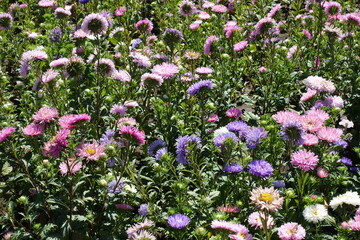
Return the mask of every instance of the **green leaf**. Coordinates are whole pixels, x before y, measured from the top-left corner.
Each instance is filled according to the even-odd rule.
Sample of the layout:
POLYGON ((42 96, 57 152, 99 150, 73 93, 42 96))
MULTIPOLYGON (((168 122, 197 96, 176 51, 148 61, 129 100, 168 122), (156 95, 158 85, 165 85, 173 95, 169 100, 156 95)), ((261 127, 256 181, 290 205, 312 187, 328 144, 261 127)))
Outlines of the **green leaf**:
POLYGON ((10 166, 9 162, 5 162, 2 168, 2 175, 7 175, 12 172, 13 169, 12 166, 10 166))

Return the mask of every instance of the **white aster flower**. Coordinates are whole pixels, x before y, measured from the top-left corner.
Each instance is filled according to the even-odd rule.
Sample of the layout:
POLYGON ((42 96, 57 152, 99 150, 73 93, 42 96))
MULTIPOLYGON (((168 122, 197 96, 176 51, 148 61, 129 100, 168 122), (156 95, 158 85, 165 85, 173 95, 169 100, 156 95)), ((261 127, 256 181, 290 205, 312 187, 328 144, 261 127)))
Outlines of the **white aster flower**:
POLYGON ((334 198, 330 201, 329 205, 335 210, 340 206, 341 206, 344 204, 346 204, 356 206, 360 206, 360 197, 358 193, 356 192, 351 191, 347 191, 347 192, 334 198))
POLYGON ((306 207, 303 212, 303 215, 305 219, 307 222, 316 223, 323 221, 328 215, 328 211, 326 207, 324 205, 320 204, 314 204, 316 205, 311 205, 306 207))

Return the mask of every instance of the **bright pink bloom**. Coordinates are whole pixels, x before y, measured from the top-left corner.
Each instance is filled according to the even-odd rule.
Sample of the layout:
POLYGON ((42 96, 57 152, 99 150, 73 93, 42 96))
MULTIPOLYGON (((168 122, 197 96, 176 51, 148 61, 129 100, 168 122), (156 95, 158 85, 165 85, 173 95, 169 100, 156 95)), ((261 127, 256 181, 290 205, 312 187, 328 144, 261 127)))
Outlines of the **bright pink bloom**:
POLYGON ((138 21, 135 26, 137 30, 141 33, 151 33, 152 29, 153 29, 153 25, 152 22, 147 19, 143 19, 143 20, 138 21))
POLYGON ((217 119, 219 119, 217 114, 215 114, 211 115, 208 119, 207 122, 215 122, 219 120, 217 119))
POLYGON ((76 155, 77 153, 77 156, 85 158, 88 162, 91 161, 95 161, 102 157, 103 157, 106 155, 105 150, 105 146, 98 144, 98 142, 94 140, 92 143, 83 143, 79 144, 76 148, 78 149, 76 155))
POLYGON ((77 115, 71 114, 63 116, 59 120, 59 125, 66 129, 71 129, 75 127, 76 126, 75 123, 82 121, 90 121, 91 117, 89 115, 85 114, 79 114, 77 115))
POLYGON ((310 110, 306 111, 306 115, 310 116, 312 115, 319 118, 323 121, 327 121, 325 120, 329 119, 329 114, 323 111, 324 110, 319 110, 319 109, 317 110, 310 110))
POLYGON ((211 11, 215 12, 216 13, 224 13, 228 11, 226 10, 228 10, 226 6, 222 5, 215 5, 211 7, 211 11))
POLYGON ((126 6, 123 6, 119 8, 114 11, 114 15, 117 16, 121 16, 126 12, 127 8, 126 6))
POLYGON ((63 148, 63 147, 67 147, 67 143, 68 143, 67 139, 70 134, 70 130, 66 129, 62 129, 57 132, 57 134, 49 141, 44 143, 43 152, 43 156, 53 157, 54 158, 58 158, 63 148))
POLYGON ((264 67, 260 67, 259 70, 260 73, 265 73, 267 69, 264 67))
POLYGON ((241 41, 235 44, 234 45, 234 51, 238 52, 244 50, 248 45, 248 41, 241 41))
POLYGON ((340 140, 342 135, 343 135, 343 131, 344 130, 330 127, 321 127, 317 132, 317 136, 321 139, 331 143, 334 142, 338 141, 340 140))
POLYGON ((73 158, 72 160, 68 160, 59 164, 60 173, 63 175, 70 174, 68 173, 74 174, 79 171, 82 167, 82 162, 80 161, 75 161, 73 158))
POLYGON ((0 131, 0 143, 2 142, 12 134, 16 129, 17 128, 13 127, 9 126, 11 127, 6 127, 0 131))
POLYGON ((32 123, 28 125, 23 129, 24 136, 35 136, 43 134, 45 129, 45 124, 38 124, 32 123))
POLYGON ((122 137, 126 140, 130 142, 132 142, 138 145, 146 144, 145 143, 145 135, 143 131, 141 131, 135 127, 129 126, 122 126, 119 132, 122 137))
MULTIPOLYGON (((252 227, 263 229, 263 225, 262 221, 265 221, 265 217, 264 213, 260 212, 253 212, 253 213, 249 215, 248 219, 249 225, 254 226, 252 227)), ((270 229, 274 224, 274 220, 272 216, 270 215, 268 215, 267 224, 267 229, 270 229)))
POLYGON ((291 164, 300 168, 305 171, 307 171, 315 168, 319 160, 318 158, 313 152, 305 150, 300 150, 296 152, 294 152, 291 156, 291 164))
POLYGON ((170 63, 164 63, 156 65, 155 65, 152 70, 152 73, 159 75, 165 79, 171 78, 172 77, 179 72, 179 69, 177 65, 170 63))

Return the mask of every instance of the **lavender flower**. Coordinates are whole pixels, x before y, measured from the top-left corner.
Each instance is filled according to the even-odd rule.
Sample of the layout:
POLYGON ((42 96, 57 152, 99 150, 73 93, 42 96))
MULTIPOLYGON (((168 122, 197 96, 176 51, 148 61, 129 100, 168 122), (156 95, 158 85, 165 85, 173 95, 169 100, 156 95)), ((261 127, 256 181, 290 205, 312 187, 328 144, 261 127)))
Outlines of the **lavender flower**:
POLYGON ((178 30, 177 29, 173 29, 167 28, 169 29, 166 29, 163 37, 163 41, 169 46, 174 46, 175 43, 177 43, 181 42, 183 38, 183 34, 178 30))
POLYGON ((188 147, 190 143, 194 143, 197 148, 200 149, 201 147, 201 141, 199 137, 195 135, 188 135, 180 137, 176 140, 176 145, 177 151, 176 149, 177 157, 177 161, 182 164, 187 164, 189 161, 187 157, 188 151, 188 147))
POLYGON ((213 81, 206 79, 208 80, 203 80, 199 82, 197 82, 193 84, 187 89, 187 93, 192 96, 193 96, 197 93, 204 88, 212 89, 214 86, 212 82, 213 81))
POLYGON ((281 134, 283 140, 286 140, 297 145, 300 145, 304 143, 304 138, 306 133, 303 128, 300 122, 294 121, 289 121, 284 124, 284 125, 281 129, 280 135, 281 134))
POLYGON ((227 124, 226 128, 230 131, 234 132, 238 132, 241 138, 245 138, 248 133, 251 129, 245 122, 238 120, 240 121, 234 121, 227 124))
POLYGON ((50 34, 49 32, 49 38, 52 43, 54 43, 60 41, 60 39, 62 36, 62 32, 60 27, 55 27, 51 32, 50 34))
POLYGON ((267 132, 262 128, 260 127, 256 127, 258 128, 254 128, 249 131, 245 138, 246 139, 246 143, 247 147, 251 149, 255 149, 258 144, 260 143, 260 139, 264 138, 267 136, 267 132))
POLYGON ((190 218, 185 215, 181 214, 176 214, 169 216, 168 221, 169 226, 176 229, 181 229, 185 227, 189 224, 190 220, 190 218))
POLYGON ((229 140, 235 143, 239 141, 238 137, 233 133, 232 132, 228 132, 218 135, 214 140, 214 144, 215 146, 224 147, 228 144, 227 143, 229 140))
POLYGON ((229 164, 224 167, 223 171, 225 172, 234 173, 238 173, 242 171, 243 170, 243 166, 239 164, 233 163, 235 164, 229 164))
POLYGON ((248 166, 249 172, 254 175, 258 176, 262 178, 268 178, 272 175, 274 170, 271 164, 264 160, 255 160, 248 164, 248 166))
POLYGON ((166 147, 166 143, 164 141, 160 140, 155 140, 149 147, 148 151, 148 155, 152 156, 154 157, 159 149, 166 147))
POLYGON ((147 216, 149 214, 148 205, 149 204, 141 204, 138 210, 139 215, 143 216, 147 216))
POLYGON ((346 157, 344 157, 339 160, 339 161, 345 165, 352 166, 353 162, 352 164, 352 160, 346 157))
POLYGON ((106 146, 111 144, 116 142, 112 139, 113 135, 115 135, 115 131, 113 130, 106 130, 106 131, 102 136, 100 139, 100 142, 101 144, 106 146))
POLYGON ((108 191, 110 193, 117 194, 121 192, 121 191, 124 187, 124 183, 123 181, 119 181, 114 179, 115 180, 113 180, 109 183, 109 187, 110 187, 108 191))
POLYGON ((167 148, 163 147, 165 148, 160 148, 160 149, 156 151, 156 155, 155 156, 156 160, 160 160, 163 155, 167 153, 167 148))

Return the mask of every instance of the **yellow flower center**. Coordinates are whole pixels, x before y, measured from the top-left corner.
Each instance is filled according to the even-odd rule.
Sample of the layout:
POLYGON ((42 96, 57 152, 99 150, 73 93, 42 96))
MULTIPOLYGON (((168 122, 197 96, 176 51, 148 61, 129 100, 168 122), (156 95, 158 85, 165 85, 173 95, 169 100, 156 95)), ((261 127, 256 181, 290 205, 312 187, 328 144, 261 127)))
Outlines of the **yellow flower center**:
POLYGON ((94 148, 90 148, 86 149, 86 152, 91 155, 94 155, 96 151, 95 150, 94 148))
POLYGON ((272 203, 274 199, 274 196, 272 194, 268 193, 262 193, 259 198, 259 200, 266 202, 272 203))
POLYGON ((314 210, 313 213, 314 215, 318 215, 318 211, 316 210, 314 210))

